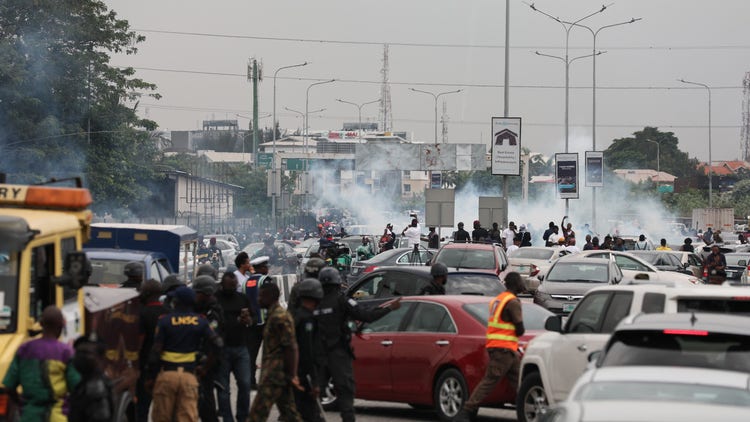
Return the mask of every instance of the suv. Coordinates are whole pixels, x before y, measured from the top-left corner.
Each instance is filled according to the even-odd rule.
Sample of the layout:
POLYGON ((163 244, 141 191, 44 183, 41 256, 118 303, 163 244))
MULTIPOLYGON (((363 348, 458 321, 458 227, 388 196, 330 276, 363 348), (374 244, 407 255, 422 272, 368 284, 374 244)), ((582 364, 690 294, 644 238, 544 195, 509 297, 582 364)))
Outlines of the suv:
POLYGON ((466 269, 485 272, 490 272, 495 274, 504 280, 504 276, 509 264, 508 258, 502 246, 496 244, 476 243, 450 243, 441 247, 436 254, 430 261, 431 264, 438 263, 442 263, 449 268, 466 269))
POLYGON ((627 316, 642 313, 708 312, 713 313, 750 315, 750 297, 746 288, 721 286, 689 287, 685 288, 651 284, 635 285, 602 286, 589 291, 577 305, 563 326, 561 316, 550 317, 544 326, 549 332, 536 337, 529 345, 522 360, 519 377, 520 386, 517 401, 517 415, 519 421, 536 420, 549 406, 565 399, 576 380, 586 369, 590 353, 602 350, 618 323, 627 316))

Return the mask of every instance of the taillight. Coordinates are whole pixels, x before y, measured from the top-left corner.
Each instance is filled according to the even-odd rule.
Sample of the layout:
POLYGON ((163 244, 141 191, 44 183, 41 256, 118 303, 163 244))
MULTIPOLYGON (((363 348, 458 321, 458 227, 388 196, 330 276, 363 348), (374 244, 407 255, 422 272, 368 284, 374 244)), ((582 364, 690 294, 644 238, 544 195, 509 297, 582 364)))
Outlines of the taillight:
POLYGON ((704 267, 703 270, 703 277, 705 278, 709 276, 707 267, 704 267))
POLYGON ((662 331, 664 334, 673 335, 681 335, 702 336, 707 336, 709 331, 701 330, 679 329, 666 329, 662 331))
POLYGON ((731 298, 732 300, 741 301, 750 301, 750 296, 736 296, 731 298))
POLYGON ((0 393, 0 415, 3 416, 7 415, 8 411, 9 397, 7 393, 0 393))
POLYGON ((538 267, 536 265, 532 264, 531 265, 531 269, 530 276, 536 276, 540 271, 538 267))
POLYGON ((376 267, 378 266, 372 265, 368 266, 363 270, 363 273, 368 273, 373 271, 378 268, 376 267))

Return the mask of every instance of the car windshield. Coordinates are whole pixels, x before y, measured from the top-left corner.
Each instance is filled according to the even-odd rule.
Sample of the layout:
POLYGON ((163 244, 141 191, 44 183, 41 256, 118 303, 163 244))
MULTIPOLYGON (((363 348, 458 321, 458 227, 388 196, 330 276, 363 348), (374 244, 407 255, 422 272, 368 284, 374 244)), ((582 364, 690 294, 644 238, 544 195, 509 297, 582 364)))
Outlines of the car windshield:
POLYGON ((484 249, 468 249, 446 248, 438 253, 436 261, 444 264, 450 268, 490 269, 496 268, 494 253, 492 250, 484 249))
POLYGON ((551 248, 549 249, 538 249, 522 248, 518 248, 510 253, 509 256, 511 258, 518 258, 540 260, 548 260, 552 258, 555 254, 556 250, 551 248))
POLYGON ((472 294, 488 296, 496 296, 506 290, 504 286, 496 275, 492 274, 473 274, 449 273, 446 288, 446 294, 472 294))
POLYGON ((586 400, 597 401, 601 400, 614 401, 624 400, 631 401, 662 401, 716 404, 734 406, 750 406, 750 392, 746 389, 742 389, 712 385, 690 384, 684 384, 668 382, 641 382, 633 381, 625 382, 609 381, 607 382, 595 382, 589 383, 582 387, 576 397, 577 400, 586 401, 586 400))
POLYGON ((558 263, 551 268, 544 281, 567 282, 581 282, 604 283, 608 282, 609 278, 608 273, 608 267, 606 264, 592 263, 568 263, 558 261, 558 263))
POLYGON ((19 283, 18 276, 19 261, 20 255, 16 252, 10 252, 0 247, 0 333, 10 333, 15 332, 17 320, 18 300, 18 287, 19 283))
POLYGON ((740 335, 688 330, 626 330, 615 333, 602 362, 602 366, 629 366, 634 365, 657 366, 670 366, 674 365, 750 372, 750 335, 740 335))
MULTIPOLYGON (((524 326, 526 330, 544 330, 545 323, 548 317, 554 315, 553 313, 537 305, 531 304, 523 304, 522 310, 524 326)), ((478 321, 485 325, 487 324, 489 315, 489 308, 488 303, 471 303, 463 305, 463 309, 478 321)))
POLYGON ((750 254, 747 255, 743 254, 726 254, 725 257, 727 265, 732 266, 747 266, 750 262, 750 254), (742 263, 739 262, 742 261, 742 263))

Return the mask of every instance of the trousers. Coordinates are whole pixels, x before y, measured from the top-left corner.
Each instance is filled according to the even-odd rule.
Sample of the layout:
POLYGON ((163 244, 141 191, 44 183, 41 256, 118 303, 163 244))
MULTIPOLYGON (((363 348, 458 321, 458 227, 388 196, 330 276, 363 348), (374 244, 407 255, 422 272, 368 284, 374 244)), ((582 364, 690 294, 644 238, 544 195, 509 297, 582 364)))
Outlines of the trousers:
POLYGON ((232 416, 231 406, 230 383, 230 375, 233 373, 237 383, 236 416, 236 422, 245 422, 248 415, 250 400, 250 362, 249 353, 246 346, 226 346, 223 351, 217 379, 223 388, 218 390, 218 398, 219 410, 224 422, 230 422, 235 420, 232 416))
POLYGON ((294 396, 292 390, 293 387, 289 384, 285 386, 265 383, 258 385, 258 390, 253 400, 248 421, 251 422, 265 422, 269 415, 271 407, 275 404, 278 408, 281 420, 285 422, 302 422, 302 419, 296 408, 294 396))
POLYGON ((174 371, 161 371, 155 380, 152 407, 152 418, 153 422, 171 422, 175 420, 182 422, 198 422, 198 382, 194 374, 179 369, 174 371))
MULTIPOLYGON (((321 382, 326 384, 329 378, 332 378, 336 394, 338 406, 341 416, 343 422, 355 422, 354 406, 355 386, 353 371, 353 359, 350 351, 342 347, 338 346, 328 350, 327 357, 327 364, 321 382)), ((325 384, 321 385, 321 391, 324 391, 325 384)))
POLYGON ((255 386, 256 384, 257 360, 262 343, 264 326, 262 325, 254 325, 250 327, 247 343, 250 361, 250 379, 251 385, 255 386))
POLYGON ((519 371, 520 367, 520 360, 518 354, 512 350, 508 349, 491 348, 487 349, 489 356, 489 362, 485 374, 482 379, 463 406, 464 409, 470 412, 474 412, 478 409, 480 404, 493 390, 503 377, 507 377, 512 386, 516 386, 518 382, 519 371))

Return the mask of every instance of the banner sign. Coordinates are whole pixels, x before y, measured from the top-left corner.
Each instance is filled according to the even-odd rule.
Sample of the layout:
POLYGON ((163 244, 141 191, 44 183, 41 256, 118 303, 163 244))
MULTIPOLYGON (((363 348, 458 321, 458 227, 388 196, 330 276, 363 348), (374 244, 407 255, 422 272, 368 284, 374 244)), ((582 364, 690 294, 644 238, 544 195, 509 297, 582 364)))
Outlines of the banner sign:
POLYGON ((557 153, 555 157, 556 180, 558 192, 561 199, 578 199, 579 195, 578 182, 578 153, 557 153))
POLYGON ((508 118, 494 117, 491 120, 492 131, 491 142, 491 173, 494 175, 520 175, 521 147, 521 117, 508 118))
POLYGON ((587 151, 585 154, 585 175, 586 173, 585 184, 588 187, 603 187, 603 152, 591 151, 587 151))

